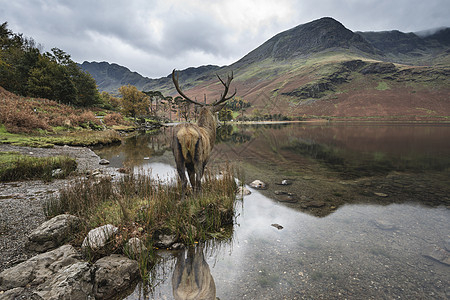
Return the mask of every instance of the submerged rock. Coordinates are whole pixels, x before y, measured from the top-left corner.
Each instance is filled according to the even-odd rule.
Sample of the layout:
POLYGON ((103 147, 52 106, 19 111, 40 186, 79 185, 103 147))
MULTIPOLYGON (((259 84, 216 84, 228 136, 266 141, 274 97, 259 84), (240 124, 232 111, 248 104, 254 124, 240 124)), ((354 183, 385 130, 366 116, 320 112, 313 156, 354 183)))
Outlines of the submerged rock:
POLYGON ((67 214, 63 214, 55 217, 47 221, 42 224, 32 232, 28 238, 27 248, 33 251, 44 252, 55 248, 62 245, 66 239, 69 234, 75 230, 78 226, 80 221, 78 217, 71 215, 67 214))

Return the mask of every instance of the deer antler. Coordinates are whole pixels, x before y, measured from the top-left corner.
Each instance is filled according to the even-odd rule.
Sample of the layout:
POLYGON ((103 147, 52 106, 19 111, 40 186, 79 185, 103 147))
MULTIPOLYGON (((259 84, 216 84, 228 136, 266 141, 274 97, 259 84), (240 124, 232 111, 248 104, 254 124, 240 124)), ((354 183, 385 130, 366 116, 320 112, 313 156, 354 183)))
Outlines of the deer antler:
POLYGON ((186 100, 196 105, 204 106, 205 104, 200 103, 196 101, 192 100, 184 94, 179 86, 178 81, 178 72, 176 78, 175 77, 175 70, 176 72, 175 68, 172 73, 172 79, 176 89, 181 96, 186 100))
POLYGON ((237 91, 236 88, 233 94, 231 96, 227 97, 226 96, 228 92, 230 84, 233 79, 233 72, 231 72, 231 77, 229 74, 227 80, 226 84, 220 77, 217 73, 216 75, 221 83, 224 85, 225 89, 222 95, 221 94, 221 99, 212 104, 214 106, 215 106, 224 102, 234 97, 237 91))

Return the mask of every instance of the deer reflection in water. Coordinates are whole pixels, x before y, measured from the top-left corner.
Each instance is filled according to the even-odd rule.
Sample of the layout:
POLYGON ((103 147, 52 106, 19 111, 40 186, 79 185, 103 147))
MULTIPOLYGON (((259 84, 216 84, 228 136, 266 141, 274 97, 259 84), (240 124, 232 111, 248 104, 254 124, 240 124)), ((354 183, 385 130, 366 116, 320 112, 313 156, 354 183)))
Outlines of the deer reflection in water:
POLYGON ((209 265, 206 263, 203 252, 203 248, 199 246, 200 247, 190 247, 186 250, 179 253, 172 277, 172 283, 173 295, 175 300, 216 300, 216 290, 214 280, 210 272, 209 265))

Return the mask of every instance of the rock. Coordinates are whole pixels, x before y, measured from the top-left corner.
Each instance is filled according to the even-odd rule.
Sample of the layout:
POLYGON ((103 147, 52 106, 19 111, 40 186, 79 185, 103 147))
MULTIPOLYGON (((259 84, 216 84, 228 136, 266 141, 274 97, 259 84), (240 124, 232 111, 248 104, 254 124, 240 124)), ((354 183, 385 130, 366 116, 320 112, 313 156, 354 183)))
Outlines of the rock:
POLYGON ((266 189, 267 187, 266 183, 263 182, 259 180, 255 180, 249 184, 252 188, 261 189, 266 189))
POLYGON ((280 225, 275 223, 276 224, 272 224, 270 225, 278 229, 279 230, 283 229, 284 227, 280 225))
POLYGON ((297 203, 298 201, 293 194, 287 193, 285 194, 281 195, 276 199, 280 202, 291 203, 297 203))
POLYGON ((84 262, 80 261, 70 265, 66 266, 58 271, 54 277, 40 285, 39 286, 35 293, 44 299, 88 299, 93 293, 92 274, 92 270, 88 262, 84 262))
POLYGON ((290 185, 293 183, 289 180, 284 179, 284 180, 281 181, 281 183, 275 183, 278 185, 290 185))
POLYGON ((80 221, 78 217, 71 215, 67 214, 63 214, 55 217, 47 221, 42 224, 32 232, 28 238, 27 248, 33 251, 44 252, 53 249, 62 245, 70 233, 77 229, 80 221))
POLYGON ((62 176, 63 174, 63 173, 62 169, 59 168, 57 169, 52 170, 52 172, 51 176, 55 178, 58 178, 62 176))
POLYGON ((176 236, 174 235, 165 235, 161 234, 160 236, 159 234, 158 241, 154 244, 158 247, 164 248, 168 248, 176 242, 176 236))
POLYGON ((378 219, 374 221, 375 225, 379 228, 383 230, 395 230, 396 228, 396 226, 388 221, 380 219, 378 219))
POLYGON ((109 161, 105 159, 101 159, 99 162, 100 165, 106 165, 111 163, 109 161))
POLYGON ((28 296, 30 295, 26 295, 27 291, 23 288, 15 288, 5 291, 0 291, 0 298, 3 300, 8 300, 27 299, 34 299, 28 296))
POLYGON ((376 192, 374 192, 374 195, 381 197, 388 197, 388 195, 384 193, 376 192))
POLYGON ((171 249, 178 250, 183 249, 185 248, 184 244, 180 243, 174 243, 171 247, 171 249))
POLYGON ((110 224, 106 224, 108 225, 101 226, 94 229, 90 230, 87 236, 84 240, 82 244, 82 249, 85 251, 89 249, 95 251, 100 249, 104 247, 109 239, 110 239, 118 232, 118 228, 110 224))
POLYGON ((423 256, 428 257, 437 261, 443 264, 450 265, 450 253, 447 251, 437 246, 433 245, 429 245, 423 252, 423 256))
POLYGON ((243 198, 243 197, 251 194, 251 191, 249 190, 244 186, 240 186, 237 191, 236 194, 238 198, 243 198))
POLYGON ((279 190, 275 190, 274 193, 276 195, 287 195, 288 193, 284 191, 279 190))
POLYGON ((94 286, 93 288, 95 299, 111 299, 131 287, 133 282, 139 277, 139 267, 138 262, 116 254, 114 254, 100 259, 94 264, 95 273, 94 286))
POLYGON ((450 251, 450 238, 447 238, 444 242, 444 246, 447 251, 450 251))
POLYGON ((325 203, 322 201, 318 200, 314 200, 308 203, 305 204, 309 207, 318 208, 325 206, 325 203))
POLYGON ((78 262, 81 257, 77 251, 70 245, 65 245, 49 252, 43 253, 33 257, 26 261, 19 264, 0 273, 0 290, 3 291, 19 287, 32 286, 36 286, 43 283, 53 277, 58 271, 67 266, 78 262))
POLYGON ((136 237, 132 237, 134 238, 129 239, 125 247, 131 256, 132 258, 136 258, 140 256, 143 253, 147 251, 147 249, 143 242, 138 238, 136 237))

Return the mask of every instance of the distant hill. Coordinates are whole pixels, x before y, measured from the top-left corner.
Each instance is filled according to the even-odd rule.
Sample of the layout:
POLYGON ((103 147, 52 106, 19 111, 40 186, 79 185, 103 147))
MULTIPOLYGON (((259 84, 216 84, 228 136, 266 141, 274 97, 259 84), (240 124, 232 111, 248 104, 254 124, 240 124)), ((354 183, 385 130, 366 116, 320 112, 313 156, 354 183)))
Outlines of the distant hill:
MULTIPOLYGON (((157 79, 152 79, 143 76, 136 72, 132 72, 127 68, 114 63, 102 62, 88 62, 86 61, 79 65, 85 71, 91 74, 96 81, 100 91, 105 91, 116 94, 119 87, 130 84, 136 86, 139 90, 148 91, 157 89, 162 92, 165 92, 172 89, 172 84, 171 75, 157 79)), ((193 78, 201 80, 204 75, 219 69, 221 67, 208 65, 195 68, 189 68, 182 71, 180 76, 184 78, 193 78)), ((183 82, 180 78, 180 83, 183 82)))
MULTIPOLYGON (((253 104, 246 113, 251 115, 256 107, 259 113, 268 114, 278 113, 290 116, 300 116, 307 115, 339 117, 398 116, 437 118, 450 115, 450 28, 443 28, 430 34, 403 33, 397 30, 381 32, 353 32, 334 19, 326 17, 293 28, 276 35, 231 65, 223 67, 213 66, 205 66, 187 69, 180 72, 180 84, 187 94, 203 98, 204 93, 210 102, 220 96, 222 88, 214 74, 226 74, 233 70, 235 77, 232 85, 238 88, 238 95, 253 104)), ((81 66, 95 78, 101 90, 113 91, 123 84, 132 84, 143 90, 158 90, 167 95, 176 95, 170 76, 157 79, 149 79, 118 65, 103 63, 92 63, 84 62, 81 66)))

